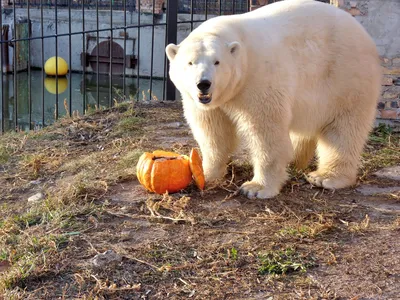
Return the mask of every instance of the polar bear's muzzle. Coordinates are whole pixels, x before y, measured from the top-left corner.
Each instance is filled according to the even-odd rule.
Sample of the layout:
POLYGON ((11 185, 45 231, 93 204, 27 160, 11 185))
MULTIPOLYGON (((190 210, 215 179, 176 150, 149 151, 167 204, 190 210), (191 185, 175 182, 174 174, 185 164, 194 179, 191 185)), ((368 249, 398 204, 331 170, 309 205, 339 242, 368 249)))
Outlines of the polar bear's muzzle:
POLYGON ((211 94, 205 94, 199 93, 198 96, 199 101, 203 104, 207 104, 211 102, 212 99, 211 94))
POLYGON ((206 104, 212 101, 211 93, 209 93, 209 90, 211 86, 211 82, 208 80, 200 80, 202 81, 198 82, 197 87, 200 92, 198 94, 198 98, 201 103, 206 104))

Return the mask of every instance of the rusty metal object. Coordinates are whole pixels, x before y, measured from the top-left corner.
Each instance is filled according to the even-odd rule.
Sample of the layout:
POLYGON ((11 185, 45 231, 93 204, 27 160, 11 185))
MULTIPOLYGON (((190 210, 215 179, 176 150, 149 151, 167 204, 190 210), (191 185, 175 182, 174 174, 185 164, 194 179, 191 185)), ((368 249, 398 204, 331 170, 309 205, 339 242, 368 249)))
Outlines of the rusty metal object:
POLYGON ((137 61, 135 55, 125 55, 124 50, 118 43, 114 42, 108 40, 101 42, 95 46, 91 53, 89 54, 85 52, 81 54, 81 62, 85 61, 87 66, 91 66, 93 72, 101 74, 110 74, 112 69, 112 75, 119 75, 124 73, 123 66, 124 68, 124 59, 125 61, 125 68, 135 68, 137 61), (112 52, 112 60, 110 58, 112 52), (86 59, 83 60, 84 55, 86 59), (110 45, 112 46, 112 51, 110 46, 110 45), (96 63, 98 58, 98 64, 96 63), (109 67, 111 62, 111 68, 109 67))

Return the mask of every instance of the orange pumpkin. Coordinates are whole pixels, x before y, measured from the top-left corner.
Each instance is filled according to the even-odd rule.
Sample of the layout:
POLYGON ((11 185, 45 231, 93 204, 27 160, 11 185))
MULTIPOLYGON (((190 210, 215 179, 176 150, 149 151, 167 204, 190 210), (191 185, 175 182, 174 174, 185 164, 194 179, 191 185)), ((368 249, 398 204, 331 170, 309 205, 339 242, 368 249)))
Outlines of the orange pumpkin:
POLYGON ((199 154, 196 149, 192 149, 190 157, 176 153, 160 150, 153 151, 152 153, 146 152, 140 157, 137 166, 137 177, 139 181, 148 191, 160 194, 177 192, 187 187, 190 183, 193 177, 198 187, 203 191, 205 182, 202 165, 202 162, 199 154))

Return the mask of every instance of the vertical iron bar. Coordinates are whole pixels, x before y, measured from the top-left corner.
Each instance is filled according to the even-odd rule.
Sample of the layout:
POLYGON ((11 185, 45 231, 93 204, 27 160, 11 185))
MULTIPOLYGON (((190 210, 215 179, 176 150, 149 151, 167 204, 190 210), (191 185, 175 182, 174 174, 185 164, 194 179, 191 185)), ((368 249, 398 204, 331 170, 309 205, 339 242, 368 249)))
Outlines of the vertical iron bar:
POLYGON ((0 41, 1 39, 0 48, 0 64, 1 66, 0 81, 1 95, 0 93, 1 101, 1 109, 2 107, 1 115, 2 117, 1 132, 5 132, 5 112, 6 108, 5 108, 7 104, 4 95, 3 73, 3 67, 4 63, 3 58, 3 44, 5 44, 5 42, 3 39, 3 20, 2 16, 3 10, 2 4, 0 2, 0 22, 1 34, 0 41))
POLYGON ((127 27, 126 8, 126 1, 128 0, 124 0, 124 4, 123 2, 124 8, 123 6, 124 14, 124 29, 123 54, 124 52, 123 61, 123 98, 125 98, 126 94, 126 82, 125 84, 126 78, 126 43, 127 27))
POLYGON ((96 46, 94 47, 97 47, 96 62, 96 69, 97 67, 96 76, 96 83, 97 105, 98 109, 100 105, 99 86, 99 76, 100 78, 99 72, 100 74, 99 65, 99 49, 100 51, 99 43, 100 45, 99 38, 99 8, 98 1, 96 1, 96 46))
MULTIPOLYGON (((166 92, 167 72, 167 57, 165 51, 165 50, 162 52, 164 53, 163 58, 163 72, 164 70, 163 77, 163 89, 162 100, 165 100, 166 98, 166 92)), ((164 49, 167 45, 167 38, 168 24, 166 21, 165 26, 165 30, 164 45, 164 49)))
POLYGON ((18 99, 17 80, 17 50, 16 33, 16 10, 15 1, 13 1, 13 23, 14 27, 13 34, 13 63, 13 86, 14 92, 13 90, 14 98, 14 123, 15 125, 14 130, 18 130, 18 111, 17 107, 18 103, 18 99))
POLYGON ((219 15, 222 15, 222 0, 219 0, 219 15))
POLYGON ((72 116, 72 36, 71 13, 71 1, 68 1, 68 9, 69 29, 69 80, 69 115, 72 116))
POLYGON ((82 85, 83 93, 83 112, 85 115, 86 109, 86 59, 85 34, 85 16, 84 1, 82 1, 82 55, 83 75, 82 85))
POLYGON ((44 63, 45 65, 44 56, 44 35, 43 16, 43 0, 40 0, 40 7, 41 13, 40 11, 41 17, 41 51, 42 49, 41 53, 42 79, 41 85, 42 83, 42 105, 41 109, 42 119, 42 127, 46 126, 45 125, 45 118, 44 114, 45 110, 45 103, 44 105, 45 99, 45 91, 44 82, 45 78, 44 71, 44 63))
POLYGON ((237 0, 232 0, 232 9, 234 15, 235 13, 235 1, 237 0))
POLYGON ((56 66, 56 93, 55 112, 55 122, 58 118, 58 112, 59 114, 58 103, 59 98, 58 91, 58 35, 58 12, 57 7, 58 9, 58 4, 56 0, 55 5, 55 46, 56 66))
POLYGON ((155 23, 155 17, 154 19, 155 11, 155 0, 153 0, 153 4, 152 14, 153 12, 152 19, 152 33, 151 52, 151 61, 150 74, 149 93, 150 101, 152 98, 152 91, 153 73, 154 55, 154 41, 155 23))
POLYGON ((141 20, 141 2, 142 1, 138 0, 138 9, 137 7, 138 13, 138 28, 137 47, 137 100, 139 100, 140 94, 140 80, 139 82, 140 74, 140 32, 141 28, 140 24, 141 20))
POLYGON ((27 8, 28 28, 28 76, 28 98, 29 122, 29 130, 33 129, 32 128, 32 99, 31 80, 31 56, 30 45, 31 47, 30 40, 31 36, 30 35, 31 30, 30 15, 30 2, 31 1, 27 0, 27 8))
MULTIPOLYGON (((177 0, 169 0, 171 1, 167 1, 167 25, 168 23, 167 32, 167 42, 168 44, 173 43, 177 44, 177 0)), ((167 99, 165 100, 175 100, 176 96, 176 90, 174 85, 170 78, 169 73, 170 64, 168 60, 167 69, 167 90, 166 95, 167 93, 167 99)))
POLYGON ((205 20, 209 19, 208 18, 208 2, 209 1, 205 0, 205 20))
POLYGON ((112 80, 113 72, 112 67, 113 67, 112 63, 113 59, 113 1, 110 1, 110 21, 111 25, 110 32, 110 55, 109 82, 109 107, 113 106, 112 105, 113 99, 112 100, 113 95, 112 86, 112 80))
POLYGON ((193 4, 194 6, 194 2, 193 0, 189 0, 191 1, 191 20, 190 24, 191 28, 191 31, 193 31, 193 17, 194 9, 193 4))

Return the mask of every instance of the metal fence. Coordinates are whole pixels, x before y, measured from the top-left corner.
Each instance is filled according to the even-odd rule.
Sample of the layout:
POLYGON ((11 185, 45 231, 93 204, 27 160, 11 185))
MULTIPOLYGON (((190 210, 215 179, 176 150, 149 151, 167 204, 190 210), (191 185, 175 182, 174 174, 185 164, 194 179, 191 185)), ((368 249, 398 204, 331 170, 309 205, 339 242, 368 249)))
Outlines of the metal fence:
MULTIPOLYGON (((20 8, 29 6, 32 7, 38 7, 42 6, 47 7, 55 7, 53 6, 64 7, 79 8, 83 6, 88 9, 96 9, 96 4, 99 9, 104 9, 108 10, 112 4, 113 10, 124 10, 125 8, 129 11, 135 11, 137 4, 136 0, 79 0, 74 1, 68 0, 47 0, 49 1, 41 0, 9 0, 7 5, 15 5, 20 8)), ((192 13, 196 14, 200 13, 204 14, 206 10, 210 14, 216 14, 220 12, 223 14, 231 14, 234 9, 238 13, 246 12, 248 1, 238 0, 227 0, 223 1, 217 0, 178 0, 178 13, 192 13)), ((274 2, 278 0, 272 0, 269 2, 274 2)), ((163 1, 165 6, 167 1, 163 1)))
POLYGON ((126 8, 129 12, 136 9, 136 0, 82 0, 10 0, 6 2, 10 5, 14 4, 18 7, 27 7, 28 5, 31 7, 41 7, 39 6, 48 7, 52 7, 57 6, 61 8, 64 7, 70 7, 73 9, 80 8, 83 6, 88 9, 96 9, 97 7, 100 9, 110 9, 110 6, 112 6, 114 10, 122 10, 126 8))
MULTIPOLYGON (((0 45, 0 64, 3 68, 0 74, 1 116, 1 132, 12 130, 32 130, 48 125, 61 116, 78 112, 83 114, 93 107, 112 106, 116 101, 128 98, 134 99, 153 98, 168 100, 176 100, 176 89, 168 77, 168 62, 164 50, 167 43, 177 43, 185 37, 198 25, 208 19, 218 15, 243 13, 249 10, 251 3, 247 0, 105 0, 101 1, 81 0, 2 0, 0 11, 1 40, 0 45), (49 58, 54 56, 63 58, 69 67, 67 75, 47 76, 43 67, 49 58)), ((274 2, 280 0, 268 0, 274 2)))

